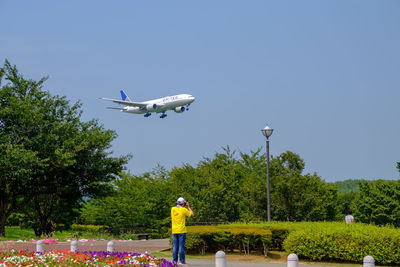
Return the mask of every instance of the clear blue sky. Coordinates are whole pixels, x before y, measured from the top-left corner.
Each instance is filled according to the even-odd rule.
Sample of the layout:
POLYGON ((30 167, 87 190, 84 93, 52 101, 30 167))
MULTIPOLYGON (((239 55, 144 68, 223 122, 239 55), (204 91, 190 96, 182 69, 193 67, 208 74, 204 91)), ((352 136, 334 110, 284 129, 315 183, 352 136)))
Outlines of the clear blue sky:
POLYGON ((263 1, 179 1, 22 1, 0 0, 0 60, 2 65, 6 58, 16 65, 26 78, 38 79, 49 74, 45 89, 54 94, 64 95, 72 101, 82 100, 85 120, 96 118, 108 129, 113 129, 119 134, 112 147, 115 155, 133 153, 133 158, 127 166, 131 173, 138 174, 152 170, 158 163, 168 169, 187 163, 195 165, 204 157, 211 157, 225 145, 246 153, 261 147, 265 150, 265 140, 260 131, 267 123, 275 130, 270 140, 271 155, 276 156, 287 150, 297 153, 306 161, 306 172, 316 172, 327 181, 343 180, 348 178, 377 179, 396 179, 400 177, 395 165, 400 158, 400 1, 263 1), (181 114, 170 112, 164 120, 153 115, 148 118, 105 109, 109 104, 98 97, 119 98, 119 89, 125 89, 132 100, 140 101, 181 93, 193 94, 196 99, 189 112, 181 114))

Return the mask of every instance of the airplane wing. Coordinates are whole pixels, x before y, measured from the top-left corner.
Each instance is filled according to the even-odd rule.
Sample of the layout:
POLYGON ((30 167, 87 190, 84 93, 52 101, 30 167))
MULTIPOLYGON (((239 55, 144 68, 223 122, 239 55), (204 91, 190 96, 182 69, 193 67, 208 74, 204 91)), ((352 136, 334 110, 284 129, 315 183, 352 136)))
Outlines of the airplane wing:
POLYGON ((105 107, 108 109, 118 110, 122 111, 126 109, 123 108, 111 107, 105 107))
POLYGON ((146 106, 147 105, 142 103, 136 102, 132 102, 120 100, 105 98, 99 98, 101 99, 114 102, 115 103, 123 105, 136 107, 145 108, 146 106))

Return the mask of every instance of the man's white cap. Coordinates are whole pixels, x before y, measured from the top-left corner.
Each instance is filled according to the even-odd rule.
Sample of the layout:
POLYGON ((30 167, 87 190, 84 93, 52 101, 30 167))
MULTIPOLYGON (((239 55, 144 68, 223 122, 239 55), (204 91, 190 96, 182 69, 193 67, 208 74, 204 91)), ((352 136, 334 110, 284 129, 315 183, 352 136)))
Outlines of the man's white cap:
POLYGON ((183 197, 181 197, 177 199, 177 204, 181 205, 187 202, 186 201, 183 197))

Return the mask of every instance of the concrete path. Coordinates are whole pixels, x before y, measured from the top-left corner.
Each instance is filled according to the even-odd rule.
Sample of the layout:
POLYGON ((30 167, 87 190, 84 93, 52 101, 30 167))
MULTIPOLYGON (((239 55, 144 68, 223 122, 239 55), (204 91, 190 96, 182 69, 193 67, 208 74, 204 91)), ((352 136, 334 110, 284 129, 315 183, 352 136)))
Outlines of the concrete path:
MULTIPOLYGON (((227 261, 227 267, 284 267, 288 266, 286 264, 266 263, 255 262, 235 261, 227 261)), ((206 267, 215 266, 215 260, 201 260, 189 259, 191 260, 187 260, 188 266, 193 267, 206 267)))

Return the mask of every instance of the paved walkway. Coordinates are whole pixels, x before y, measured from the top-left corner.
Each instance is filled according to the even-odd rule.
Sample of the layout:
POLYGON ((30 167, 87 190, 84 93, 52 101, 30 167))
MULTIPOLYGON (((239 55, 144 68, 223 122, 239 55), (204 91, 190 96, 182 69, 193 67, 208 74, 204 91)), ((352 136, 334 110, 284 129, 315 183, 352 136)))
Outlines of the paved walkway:
MULTIPOLYGON (((237 261, 227 261, 227 267, 287 267, 287 263, 275 263, 259 262, 237 261)), ((209 260, 191 259, 187 259, 188 266, 191 267, 211 267, 215 266, 215 260, 209 260)), ((299 267, 328 267, 326 266, 332 267, 335 265, 333 264, 324 265, 319 263, 315 264, 305 264, 299 263, 299 267)), ((171 257, 167 259, 172 261, 171 257)), ((358 265, 361 266, 363 265, 358 265)))
MULTIPOLYGON (((253 262, 237 261, 227 261, 227 267, 284 267, 288 266, 286 264, 268 263, 253 262)), ((188 266, 193 267, 206 267, 215 266, 215 260, 201 260, 189 259, 188 261, 187 259, 188 266)))

